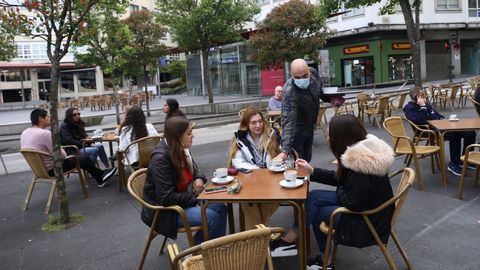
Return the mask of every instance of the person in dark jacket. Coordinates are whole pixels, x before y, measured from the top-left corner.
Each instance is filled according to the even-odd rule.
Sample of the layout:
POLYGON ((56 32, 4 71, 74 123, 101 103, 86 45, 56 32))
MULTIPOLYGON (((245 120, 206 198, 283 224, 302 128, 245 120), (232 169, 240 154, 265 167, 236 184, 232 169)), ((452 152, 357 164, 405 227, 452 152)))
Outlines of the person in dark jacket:
POLYGON ((312 150, 315 125, 320 105, 320 99, 328 103, 329 98, 323 94, 321 81, 316 70, 308 67, 306 61, 302 59, 295 59, 291 64, 291 72, 292 78, 285 83, 284 90, 284 95, 282 105, 281 125, 282 129, 281 142, 281 146, 282 152, 277 157, 286 160, 288 155, 291 154, 293 149, 305 160, 310 161, 312 154, 312 150))
MULTIPOLYGON (((376 208, 393 197, 393 193, 388 174, 390 168, 394 161, 394 151, 386 142, 373 135, 368 134, 358 119, 351 115, 339 115, 332 118, 329 125, 330 147, 337 161, 338 166, 336 171, 319 168, 314 168, 301 158, 296 161, 297 168, 310 171, 310 180, 328 185, 336 186, 336 191, 322 190, 312 190, 308 195, 306 206, 306 225, 312 225, 320 252, 325 251, 326 237, 318 228, 322 221, 328 223, 331 214, 337 207, 345 207, 353 211, 362 211, 376 208)), ((361 216, 354 216, 342 215, 337 217, 335 224, 335 241, 340 244, 357 247, 366 247, 376 244, 361 216)), ((382 241, 386 243, 389 237, 391 220, 394 210, 394 204, 373 215, 369 216, 382 241)), ((321 269, 322 263, 321 255, 307 263, 311 269, 321 269)), ((296 238, 295 227, 282 239, 286 244, 293 242, 296 238)))
MULTIPOLYGON (((164 133, 165 137, 153 150, 144 188, 144 198, 147 203, 154 205, 171 206, 176 204, 185 210, 190 226, 198 226, 202 224, 201 213, 201 209, 198 204, 197 196, 201 193, 206 182, 206 178, 200 171, 187 150, 191 147, 194 138, 192 129, 193 127, 187 119, 183 117, 171 117, 166 121, 164 133)), ((208 232, 210 239, 216 238, 225 235, 226 223, 226 206, 223 204, 209 204, 206 212, 208 223, 208 232)), ((155 231, 169 238, 177 239, 177 229, 183 226, 182 220, 175 211, 161 211, 155 231)), ((153 219, 153 211, 143 207, 141 217, 145 224, 151 226, 153 219)), ((198 244, 203 241, 203 232, 197 232, 195 236, 195 243, 198 244)))
MULTIPOLYGON (((417 125, 427 125, 429 120, 435 120, 444 119, 445 117, 436 111, 431 105, 426 102, 426 94, 421 87, 413 87, 410 91, 410 95, 411 101, 405 105, 404 110, 405 117, 417 125)), ((462 168, 463 165, 460 159, 462 149, 463 154, 467 146, 471 144, 475 143, 476 133, 473 131, 458 131, 454 132, 447 132, 444 137, 449 143, 450 157, 451 161, 448 165, 447 170, 458 176, 461 176, 462 168), (464 141, 462 148, 462 137, 464 141)), ((468 167, 472 169, 476 169, 472 166, 468 167)))
MULTIPOLYGON (((92 161, 96 163, 98 156, 106 168, 109 168, 110 166, 103 144, 99 142, 95 143, 90 146, 83 143, 82 140, 88 137, 88 136, 85 130, 85 122, 81 119, 80 114, 77 108, 68 108, 65 113, 65 117, 60 129, 61 143, 63 145, 75 145, 79 148, 81 153, 89 155, 92 161)), ((75 154, 72 149, 67 148, 68 155, 75 154)))
POLYGON ((177 100, 175 99, 167 99, 162 108, 163 112, 166 113, 165 121, 171 117, 178 116, 182 117, 186 117, 182 110, 179 109, 179 104, 177 100))

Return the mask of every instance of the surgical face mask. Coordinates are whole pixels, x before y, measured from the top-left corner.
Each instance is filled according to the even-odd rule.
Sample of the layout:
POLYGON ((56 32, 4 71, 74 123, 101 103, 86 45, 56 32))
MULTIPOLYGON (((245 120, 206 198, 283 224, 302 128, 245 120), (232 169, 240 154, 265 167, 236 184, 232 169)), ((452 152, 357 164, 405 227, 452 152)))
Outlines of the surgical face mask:
POLYGON ((308 78, 304 79, 294 79, 294 82, 296 86, 302 89, 307 89, 310 83, 310 79, 308 78))

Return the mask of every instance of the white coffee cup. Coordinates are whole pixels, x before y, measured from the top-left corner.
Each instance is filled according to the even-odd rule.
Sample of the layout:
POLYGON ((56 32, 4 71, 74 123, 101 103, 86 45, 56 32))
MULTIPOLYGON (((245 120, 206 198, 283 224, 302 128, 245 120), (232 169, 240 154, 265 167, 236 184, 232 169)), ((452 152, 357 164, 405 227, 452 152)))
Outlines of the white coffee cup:
POLYGON ((227 177, 228 173, 228 169, 226 168, 217 168, 215 172, 212 174, 218 179, 223 179, 227 177))
POLYGON ((271 163, 273 167, 281 167, 284 163, 283 159, 279 158, 275 158, 271 160, 271 163))
POLYGON ((457 119, 457 115, 455 114, 453 114, 449 116, 450 121, 451 120, 453 120, 457 119))
POLYGON ((297 171, 293 170, 288 170, 284 172, 284 176, 287 183, 292 185, 295 184, 297 177, 297 171))
POLYGON ((104 136, 103 135, 102 129, 96 129, 94 132, 94 136, 98 136, 96 137, 100 136, 104 136))

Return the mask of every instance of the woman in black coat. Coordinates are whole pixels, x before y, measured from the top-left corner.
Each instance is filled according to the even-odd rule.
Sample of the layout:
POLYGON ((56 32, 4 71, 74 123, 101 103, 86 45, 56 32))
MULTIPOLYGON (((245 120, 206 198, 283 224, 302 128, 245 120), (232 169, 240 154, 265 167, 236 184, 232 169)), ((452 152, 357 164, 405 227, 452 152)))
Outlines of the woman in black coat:
MULTIPOLYGON (((155 205, 169 206, 178 205, 184 209, 191 226, 199 226, 202 224, 201 213, 201 209, 198 204, 197 196, 202 192, 206 180, 205 176, 201 173, 189 153, 188 149, 192 146, 193 138, 192 124, 185 117, 171 117, 165 123, 165 139, 160 142, 153 151, 147 173, 146 182, 144 188, 144 198, 146 202, 155 205)), ((226 206, 223 204, 210 204, 207 208, 207 215, 209 234, 210 239, 216 238, 225 235, 226 223, 226 206)), ((162 211, 159 215, 156 231, 166 237, 175 239, 177 236, 177 229, 183 226, 182 221, 176 212, 170 211, 162 211)), ((150 227, 153 220, 153 212, 149 209, 143 207, 141 218, 150 227)), ((203 232, 197 232, 195 236, 195 243, 198 244, 203 241, 203 232)))

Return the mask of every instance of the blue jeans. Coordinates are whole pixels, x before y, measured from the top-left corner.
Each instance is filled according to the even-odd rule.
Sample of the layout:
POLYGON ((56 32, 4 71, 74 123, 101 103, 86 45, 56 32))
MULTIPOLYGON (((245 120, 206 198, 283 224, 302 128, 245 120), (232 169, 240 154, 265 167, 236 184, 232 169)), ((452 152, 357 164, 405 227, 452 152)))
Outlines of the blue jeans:
POLYGON ((80 149, 80 152, 84 154, 87 154, 94 163, 96 163, 97 159, 97 157, 100 157, 100 159, 104 165, 108 167, 109 166, 108 159, 104 147, 102 143, 95 143, 94 147, 86 147, 82 149, 80 149))
MULTIPOLYGON (((208 234, 210 239, 218 238, 225 235, 226 229, 226 221, 227 209, 225 204, 216 203, 212 203, 207 206, 206 212, 208 224, 208 234)), ((201 226, 202 224, 201 209, 198 205, 193 207, 185 208, 184 210, 188 219, 190 226, 201 226)), ((201 244, 204 240, 203 233, 204 232, 200 231, 195 234, 194 238, 195 244, 201 244)), ((179 215, 178 220, 178 227, 183 227, 183 223, 179 215)))
POLYGON ((299 134, 295 134, 294 137, 293 142, 291 147, 296 150, 300 157, 308 162, 310 162, 312 155, 312 151, 314 135, 313 129, 311 133, 312 134, 306 135, 308 136, 303 136, 299 134))

